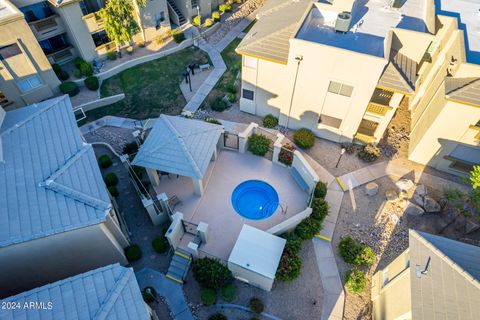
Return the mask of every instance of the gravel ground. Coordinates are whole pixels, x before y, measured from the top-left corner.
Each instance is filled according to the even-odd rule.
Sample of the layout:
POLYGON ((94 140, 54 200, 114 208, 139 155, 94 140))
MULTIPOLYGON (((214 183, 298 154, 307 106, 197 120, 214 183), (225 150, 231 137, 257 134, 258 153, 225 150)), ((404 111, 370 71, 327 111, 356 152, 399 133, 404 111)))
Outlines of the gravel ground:
MULTIPOLYGON (((262 300, 265 305, 265 312, 285 320, 306 319, 318 319, 321 310, 323 297, 323 290, 312 241, 306 241, 300 255, 303 260, 303 265, 300 277, 292 282, 275 282, 271 292, 267 292, 236 280, 237 296, 232 303, 247 306, 250 299, 256 297, 262 300)), ((218 308, 202 306, 200 300, 200 288, 190 273, 184 288, 187 298, 193 310, 199 319, 206 319, 212 313, 218 312, 218 308)), ((229 310, 230 319, 248 319, 248 315, 245 311, 239 310, 229 310)), ((220 299, 216 302, 222 303, 226 303, 220 299)))
POLYGON ((117 127, 108 126, 104 126, 95 130, 84 135, 85 140, 90 143, 95 142, 103 142, 109 144, 117 152, 121 154, 123 149, 123 146, 127 143, 134 141, 134 138, 132 134, 133 130, 117 127))

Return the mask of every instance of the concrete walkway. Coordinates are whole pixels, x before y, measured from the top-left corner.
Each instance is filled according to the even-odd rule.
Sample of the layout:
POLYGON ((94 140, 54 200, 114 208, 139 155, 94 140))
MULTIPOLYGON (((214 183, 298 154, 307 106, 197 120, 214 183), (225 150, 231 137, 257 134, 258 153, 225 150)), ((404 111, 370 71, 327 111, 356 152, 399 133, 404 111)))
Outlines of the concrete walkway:
POLYGON ((145 268, 136 273, 136 277, 140 287, 142 289, 148 286, 152 287, 156 290, 157 294, 163 296, 172 313, 174 320, 193 320, 194 318, 189 308, 181 285, 167 279, 164 274, 149 268, 145 268))

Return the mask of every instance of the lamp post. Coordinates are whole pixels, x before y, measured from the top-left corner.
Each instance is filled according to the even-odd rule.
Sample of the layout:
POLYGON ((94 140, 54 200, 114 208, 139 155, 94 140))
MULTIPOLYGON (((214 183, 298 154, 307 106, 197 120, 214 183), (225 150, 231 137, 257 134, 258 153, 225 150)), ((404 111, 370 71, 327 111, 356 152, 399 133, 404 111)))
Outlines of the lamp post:
POLYGON ((296 85, 298 74, 300 64, 303 59, 303 56, 299 55, 295 57, 296 62, 297 60, 297 65, 295 77, 293 87, 292 93, 290 101, 289 109, 287 119, 285 130, 285 132, 288 131, 290 116, 293 103, 294 96, 296 87, 296 85))
POLYGON ((198 5, 196 7, 197 11, 197 15, 200 16, 200 9, 198 5))
POLYGON ((341 152, 337 162, 335 168, 338 168, 338 166, 342 157, 346 150, 346 149, 342 147, 341 150, 341 152))
POLYGON ((158 302, 151 289, 152 288, 147 287, 145 290, 145 294, 146 293, 151 296, 154 300, 155 301, 158 303, 158 302))
POLYGON ((188 69, 189 68, 187 68, 182 71, 182 75, 185 79, 186 83, 190 84, 189 85, 190 92, 192 92, 192 88, 191 83, 190 73, 188 69))

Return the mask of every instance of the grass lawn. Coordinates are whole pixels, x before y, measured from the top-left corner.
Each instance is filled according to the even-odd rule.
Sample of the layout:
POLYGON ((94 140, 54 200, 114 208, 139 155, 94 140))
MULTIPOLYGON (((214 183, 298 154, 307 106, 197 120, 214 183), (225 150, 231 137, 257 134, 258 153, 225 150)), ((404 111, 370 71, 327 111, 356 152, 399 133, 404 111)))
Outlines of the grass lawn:
POLYGON ((207 97, 203 103, 201 107, 204 108, 210 107, 213 104, 219 99, 222 99, 224 95, 228 92, 228 88, 233 87, 235 82, 238 71, 241 69, 241 56, 235 52, 235 49, 241 41, 242 39, 236 37, 221 53, 222 57, 227 67, 227 70, 222 76, 213 89, 207 97))
POLYGON ((179 86, 182 79, 181 71, 192 62, 202 64, 209 62, 208 56, 204 51, 191 47, 170 55, 126 70, 104 81, 100 89, 101 97, 105 97, 121 93, 125 93, 125 99, 116 103, 86 113, 87 117, 87 122, 100 118, 106 115, 112 115, 137 119, 143 119, 151 117, 158 117, 161 113, 168 114, 179 114, 186 103, 179 86))

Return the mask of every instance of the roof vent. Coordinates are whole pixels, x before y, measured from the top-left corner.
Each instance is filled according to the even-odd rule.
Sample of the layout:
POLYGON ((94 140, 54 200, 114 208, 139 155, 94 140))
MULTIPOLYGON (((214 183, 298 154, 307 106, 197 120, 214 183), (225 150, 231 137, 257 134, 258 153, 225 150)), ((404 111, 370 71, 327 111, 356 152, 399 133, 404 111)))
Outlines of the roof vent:
POLYGON ((344 33, 348 32, 350 28, 350 24, 352 19, 352 16, 350 12, 342 12, 338 14, 337 19, 335 25, 335 31, 344 33))

